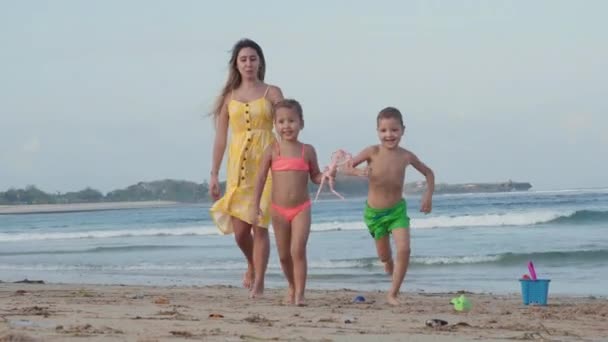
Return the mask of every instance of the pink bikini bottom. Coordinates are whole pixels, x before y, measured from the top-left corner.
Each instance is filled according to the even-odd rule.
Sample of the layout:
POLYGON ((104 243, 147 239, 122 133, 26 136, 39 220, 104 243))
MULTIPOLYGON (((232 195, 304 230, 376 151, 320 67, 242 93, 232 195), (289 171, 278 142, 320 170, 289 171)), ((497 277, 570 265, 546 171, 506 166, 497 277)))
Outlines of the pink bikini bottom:
POLYGON ((279 206, 273 203, 271 205, 274 210, 280 215, 284 217, 288 222, 291 222, 296 215, 298 214, 302 211, 310 207, 311 203, 310 199, 303 203, 294 207, 288 208, 284 208, 286 207, 279 206))

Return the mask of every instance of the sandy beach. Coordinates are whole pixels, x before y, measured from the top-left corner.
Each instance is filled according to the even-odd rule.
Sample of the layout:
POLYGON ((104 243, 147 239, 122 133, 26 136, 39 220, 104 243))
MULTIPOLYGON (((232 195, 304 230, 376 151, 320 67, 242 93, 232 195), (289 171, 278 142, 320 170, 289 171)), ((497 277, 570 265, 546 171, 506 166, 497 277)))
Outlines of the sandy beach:
POLYGON ((25 214, 48 213, 82 212, 89 211, 117 210, 124 209, 155 208, 175 206, 180 204, 176 202, 166 201, 142 201, 138 202, 111 202, 89 203, 57 204, 43 204, 21 205, 0 205, 0 215, 5 214, 25 214))
POLYGON ((449 302, 456 294, 405 293, 403 306, 396 307, 386 306, 382 292, 363 293, 350 290, 308 291, 308 307, 297 307, 282 304, 283 290, 267 290, 263 299, 249 300, 244 289, 227 286, 189 287, 157 287, 0 283, 0 341, 188 341, 193 340, 216 341, 366 341, 370 340, 393 341, 468 341, 473 340, 494 341, 517 340, 570 341, 601 341, 608 337, 608 300, 604 298, 550 297, 547 307, 523 306, 519 295, 465 294, 473 301, 473 309, 466 313, 455 312, 449 302), (447 321, 449 325, 435 328, 424 326, 428 319, 441 319, 447 321), (353 303, 352 298, 362 294, 366 299, 366 303, 353 303))

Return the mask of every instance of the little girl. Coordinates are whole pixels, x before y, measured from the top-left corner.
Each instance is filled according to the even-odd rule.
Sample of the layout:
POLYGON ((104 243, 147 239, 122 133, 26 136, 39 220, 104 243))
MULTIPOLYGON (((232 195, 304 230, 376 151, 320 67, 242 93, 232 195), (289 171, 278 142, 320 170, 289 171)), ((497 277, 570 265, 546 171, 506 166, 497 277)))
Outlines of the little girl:
POLYGON ((260 214, 260 200, 269 169, 273 183, 271 194, 271 217, 281 266, 289 285, 286 301, 299 306, 305 305, 304 293, 307 276, 307 266, 306 247, 311 225, 311 205, 308 186, 309 177, 316 185, 321 182, 323 175, 319 168, 316 152, 312 146, 303 143, 298 140, 299 133, 304 127, 303 113, 301 105, 294 99, 286 99, 275 104, 273 113, 275 129, 280 137, 279 142, 268 147, 263 154, 257 179, 254 196, 253 218, 255 222, 260 214))

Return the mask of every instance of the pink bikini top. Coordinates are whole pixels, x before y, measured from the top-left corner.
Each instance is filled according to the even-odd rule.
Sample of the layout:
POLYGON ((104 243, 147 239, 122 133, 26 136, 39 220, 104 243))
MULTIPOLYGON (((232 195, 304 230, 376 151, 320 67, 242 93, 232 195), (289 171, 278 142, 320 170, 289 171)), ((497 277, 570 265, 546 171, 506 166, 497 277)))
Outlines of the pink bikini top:
POLYGON ((309 165, 306 161, 304 157, 304 144, 302 144, 302 153, 301 157, 282 157, 280 154, 280 150, 277 143, 277 150, 279 155, 275 159, 272 163, 271 168, 272 171, 309 171, 309 165))

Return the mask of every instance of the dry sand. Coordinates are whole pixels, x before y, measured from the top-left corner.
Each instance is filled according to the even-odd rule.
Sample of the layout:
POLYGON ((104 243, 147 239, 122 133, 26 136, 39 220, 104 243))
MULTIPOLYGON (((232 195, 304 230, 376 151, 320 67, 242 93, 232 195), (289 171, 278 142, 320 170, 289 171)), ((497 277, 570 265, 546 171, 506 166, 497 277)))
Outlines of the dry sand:
POLYGON ((456 313, 448 301, 457 294, 403 293, 404 304, 399 307, 390 307, 385 304, 383 293, 356 292, 349 290, 307 291, 308 307, 297 307, 282 304, 283 290, 267 290, 263 299, 249 300, 244 289, 227 286, 189 287, 158 287, 0 283, 0 341, 202 341, 375 341, 499 341, 522 340, 565 341, 605 341, 608 336, 608 298, 596 298, 550 297, 547 307, 523 306, 518 295, 465 294, 473 301, 473 309, 467 313, 456 313), (425 327, 425 321, 434 318, 446 320, 449 325, 437 328, 425 327), (365 295, 367 303, 361 304, 351 302, 356 295, 365 295))

